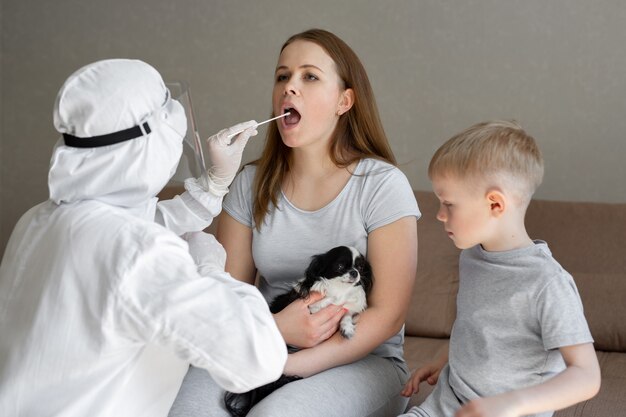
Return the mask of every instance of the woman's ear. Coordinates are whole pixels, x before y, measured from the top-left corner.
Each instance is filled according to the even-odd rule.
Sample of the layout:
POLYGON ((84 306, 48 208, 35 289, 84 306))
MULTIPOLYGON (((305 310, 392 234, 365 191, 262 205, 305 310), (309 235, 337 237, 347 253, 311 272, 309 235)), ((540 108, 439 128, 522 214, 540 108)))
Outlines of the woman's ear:
POLYGON ((489 205, 490 213, 493 217, 499 217, 505 212, 506 208, 506 199, 503 193, 496 189, 490 189, 487 193, 486 198, 489 205))
POLYGON ((354 102, 354 91, 350 88, 346 88, 342 93, 338 105, 336 115, 340 116, 348 111, 353 106, 354 102))

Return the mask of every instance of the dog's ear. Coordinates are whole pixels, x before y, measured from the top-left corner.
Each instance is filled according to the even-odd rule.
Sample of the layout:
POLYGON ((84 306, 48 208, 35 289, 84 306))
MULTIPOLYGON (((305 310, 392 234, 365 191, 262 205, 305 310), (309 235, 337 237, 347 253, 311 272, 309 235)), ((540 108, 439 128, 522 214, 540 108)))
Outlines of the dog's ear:
POLYGON ((323 265, 323 254, 319 254, 321 255, 316 255, 311 258, 311 261, 305 272, 305 278, 310 279, 316 279, 320 276, 323 265))
POLYGON ((308 297, 311 288, 318 279, 319 276, 323 267, 323 255, 319 254, 321 255, 316 255, 311 258, 311 261, 305 272, 305 276, 300 284, 300 288, 299 292, 301 297, 304 298, 308 297))
POLYGON ((361 279, 362 284, 366 294, 368 297, 372 289, 374 282, 374 275, 373 275, 371 267, 368 261, 363 258, 364 263, 362 268, 363 270, 363 274, 365 279, 361 279))

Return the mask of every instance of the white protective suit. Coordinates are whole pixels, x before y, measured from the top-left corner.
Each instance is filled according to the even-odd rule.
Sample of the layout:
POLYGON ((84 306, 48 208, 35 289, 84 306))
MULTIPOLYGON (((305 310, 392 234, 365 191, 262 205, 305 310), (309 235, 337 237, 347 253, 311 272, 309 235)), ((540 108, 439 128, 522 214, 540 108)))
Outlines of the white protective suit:
POLYGON ((236 281, 222 270, 225 255, 220 245, 203 233, 192 234, 188 244, 176 234, 205 227, 219 210, 222 199, 208 196, 194 180, 187 182, 188 195, 162 205, 158 215, 155 196, 173 174, 181 153, 186 124, 183 108, 175 100, 171 100, 158 72, 142 61, 110 60, 88 65, 71 76, 61 89, 55 107, 55 125, 59 131, 84 140, 142 125, 139 137, 108 146, 79 148, 66 146, 61 139, 54 149, 49 175, 50 199, 30 209, 18 222, 9 240, 0 269, 0 416, 166 416, 190 363, 205 369, 228 391, 242 392, 279 378, 286 360, 286 348, 265 301, 255 287, 236 281), (174 231, 155 223, 155 216, 174 231))

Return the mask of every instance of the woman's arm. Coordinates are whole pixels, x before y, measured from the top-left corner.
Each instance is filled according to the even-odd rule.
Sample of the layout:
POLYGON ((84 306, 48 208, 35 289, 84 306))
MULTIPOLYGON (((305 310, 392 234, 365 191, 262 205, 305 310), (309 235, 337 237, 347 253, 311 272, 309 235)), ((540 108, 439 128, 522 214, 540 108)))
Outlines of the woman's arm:
POLYGON ((491 397, 479 398, 470 402, 457 412, 456 417, 515 417, 562 409, 595 396, 599 390, 601 381, 600 372, 596 354, 592 343, 562 347, 560 351, 567 366, 565 370, 543 383, 527 388, 513 391, 491 397))
POLYGON ((408 308, 415 278, 417 262, 417 234, 415 217, 409 216, 377 229, 368 236, 368 259, 371 265, 375 279, 374 287, 368 299, 369 307, 360 315, 355 335, 349 341, 337 333, 326 341, 314 347, 290 354, 285 370, 286 374, 307 377, 330 368, 353 362, 364 357, 402 328, 408 308))
POLYGON ((219 221, 216 235, 217 239, 223 246, 227 254, 225 270, 238 280, 254 285, 256 274, 256 269, 252 255, 252 229, 240 223, 232 217, 227 212, 222 212, 219 217, 219 221))

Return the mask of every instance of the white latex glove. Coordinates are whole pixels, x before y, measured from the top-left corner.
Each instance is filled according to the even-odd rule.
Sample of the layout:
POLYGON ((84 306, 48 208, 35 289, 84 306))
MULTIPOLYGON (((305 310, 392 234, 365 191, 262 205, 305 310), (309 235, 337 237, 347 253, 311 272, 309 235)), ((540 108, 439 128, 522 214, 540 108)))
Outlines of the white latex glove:
POLYGON ((208 184, 206 184, 209 192, 219 197, 223 196, 228 192, 228 188, 240 167, 243 151, 250 137, 254 136, 258 133, 256 129, 257 121, 251 120, 222 130, 216 134, 207 139, 208 151, 211 163, 211 167, 208 170, 208 184), (232 137, 228 137, 232 134, 241 130, 242 132, 232 137))

